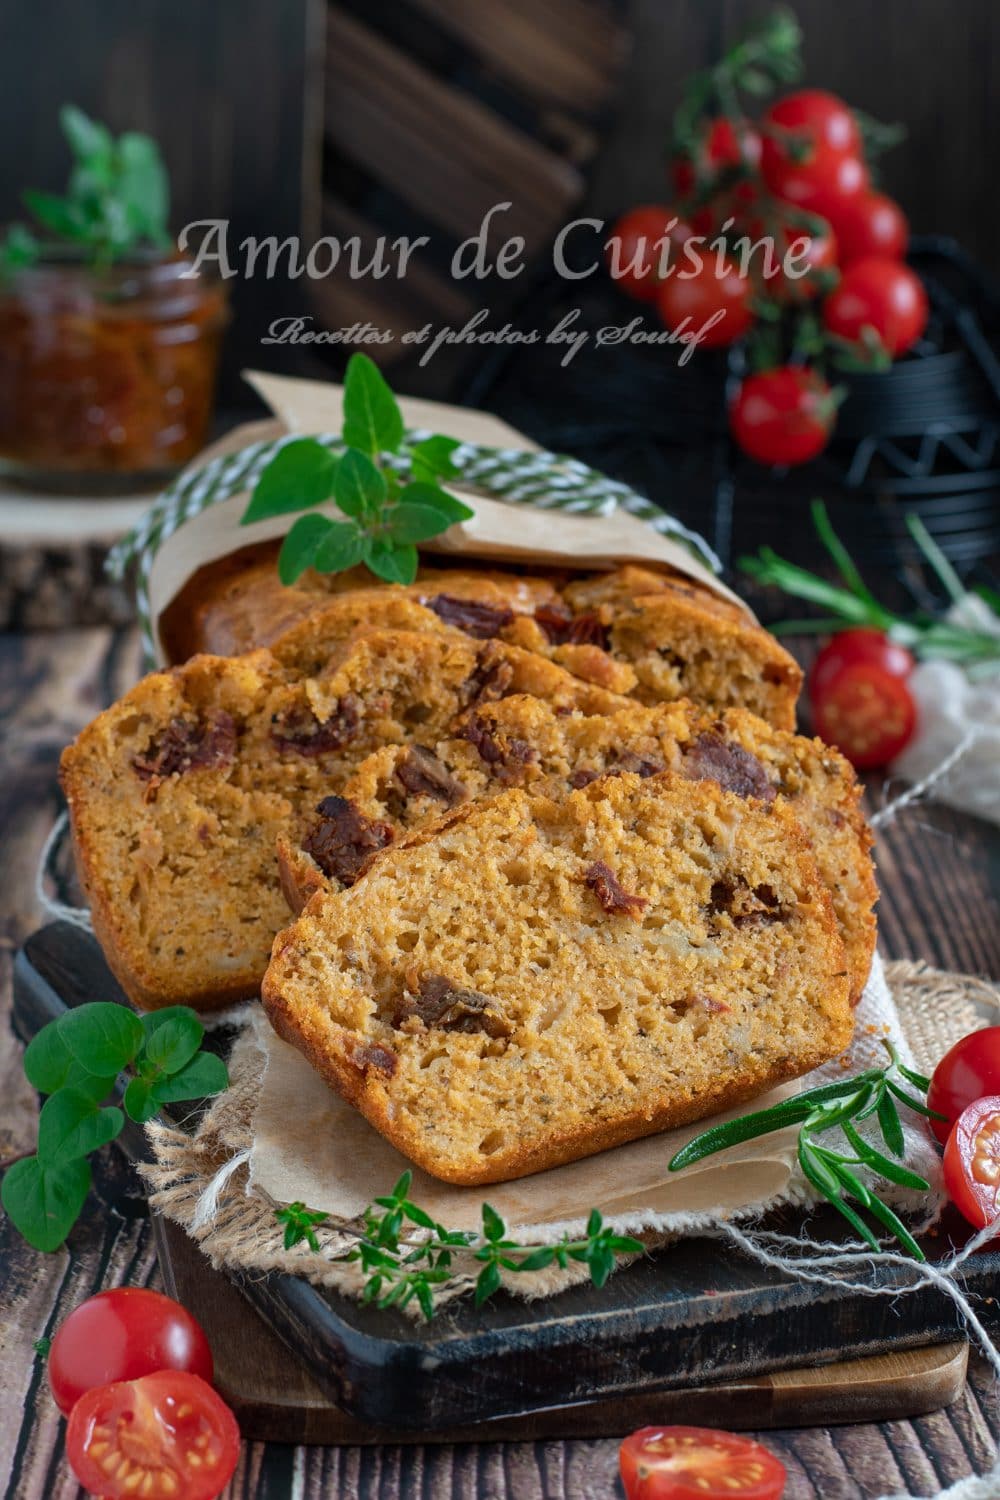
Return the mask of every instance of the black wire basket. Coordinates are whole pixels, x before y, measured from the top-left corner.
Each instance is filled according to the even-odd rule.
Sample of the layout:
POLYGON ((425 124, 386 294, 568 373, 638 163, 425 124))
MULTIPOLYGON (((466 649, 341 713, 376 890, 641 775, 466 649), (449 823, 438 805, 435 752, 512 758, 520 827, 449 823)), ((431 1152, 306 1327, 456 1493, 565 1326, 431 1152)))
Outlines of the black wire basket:
MULTIPOLYGON (((904 518, 916 513, 952 563, 969 581, 986 580, 1000 552, 1000 364, 993 346, 1000 338, 1000 299, 990 281, 953 241, 926 237, 914 241, 909 259, 927 287, 931 308, 928 330, 913 351, 886 371, 837 374, 848 393, 839 410, 834 440, 815 463, 789 470, 763 468, 741 454, 728 437, 725 406, 743 367, 740 347, 725 354, 698 350, 686 365, 678 366, 678 348, 586 345, 565 368, 560 363, 566 349, 545 344, 499 349, 481 364, 464 398, 497 412, 546 447, 568 453, 629 483, 708 537, 728 568, 764 543, 805 566, 816 566, 819 550, 808 503, 816 495, 825 500, 833 523, 861 567, 913 584, 913 566, 920 558, 904 518)), ((573 283, 550 278, 520 308, 516 326, 549 328, 572 307, 580 307, 580 328, 625 324, 644 309, 617 292, 605 279, 573 283)), ((647 311, 643 322, 655 328, 655 312, 647 311)))

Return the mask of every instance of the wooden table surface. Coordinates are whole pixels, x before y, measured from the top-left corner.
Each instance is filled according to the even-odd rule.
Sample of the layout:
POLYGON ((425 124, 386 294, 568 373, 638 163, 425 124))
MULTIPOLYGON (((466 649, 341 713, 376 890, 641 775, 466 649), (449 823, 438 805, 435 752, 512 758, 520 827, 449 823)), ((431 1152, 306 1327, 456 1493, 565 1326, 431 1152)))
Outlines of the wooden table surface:
MULTIPOLYGON (((0 699, 3 926, 0 947, 0 1098, 0 1160, 33 1148, 37 1102, 22 1076, 19 1049, 8 1030, 11 965, 17 946, 41 919, 33 890, 38 854, 60 806, 55 772, 61 748, 98 709, 132 684, 141 666, 134 632, 100 629, 0 637, 0 699)), ((67 1249, 46 1258, 27 1249, 3 1220, 0 1227, 0 1478, 7 1500, 74 1500, 81 1493, 63 1459, 62 1427, 33 1347, 79 1302, 99 1288, 123 1284, 161 1285, 142 1190, 117 1153, 106 1151, 95 1170, 95 1189, 67 1249)), ((225 1500, 500 1500, 600 1500, 620 1494, 615 1441, 466 1445, 453 1448, 299 1449, 278 1445, 247 1444, 225 1500)), ((881 940, 885 956, 921 958, 941 967, 1000 977, 1000 832, 936 804, 910 810, 879 834, 877 851, 882 889, 881 940)), ((989 1467, 1000 1430, 997 1398, 981 1362, 975 1361, 966 1394, 947 1411, 911 1421, 828 1429, 768 1432, 763 1438, 789 1468, 788 1500, 861 1500, 899 1491, 928 1496, 966 1474, 989 1467)))

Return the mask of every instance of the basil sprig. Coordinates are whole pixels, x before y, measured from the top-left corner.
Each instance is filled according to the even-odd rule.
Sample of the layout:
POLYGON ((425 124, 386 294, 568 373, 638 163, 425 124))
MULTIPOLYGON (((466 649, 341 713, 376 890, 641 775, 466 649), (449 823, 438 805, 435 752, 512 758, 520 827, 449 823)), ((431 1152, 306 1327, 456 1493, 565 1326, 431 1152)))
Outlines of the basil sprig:
POLYGON ((37 1153, 14 1162, 3 1179, 0 1200, 15 1227, 27 1242, 40 1251, 51 1252, 61 1247, 80 1213, 92 1181, 88 1157, 121 1134, 126 1116, 141 1124, 151 1119, 164 1104, 213 1096, 228 1087, 227 1067, 218 1056, 200 1050, 205 1030, 194 1011, 184 1006, 171 1007, 140 1017, 120 1004, 96 1002, 78 1007, 42 1029, 25 1050, 24 1071, 33 1088, 48 1096, 40 1112, 37 1153), (113 1092, 120 1073, 129 1071, 122 1108, 101 1103, 113 1092))
POLYGON ((402 415, 391 389, 371 359, 359 351, 350 357, 344 381, 342 453, 336 453, 314 438, 298 438, 283 446, 262 471, 240 524, 246 525, 303 510, 311 511, 294 522, 283 541, 277 566, 282 583, 292 584, 309 568, 332 574, 363 564, 384 582, 413 583, 418 567, 417 543, 430 540, 458 521, 473 518, 473 510, 446 492, 439 482, 458 473, 450 458, 459 443, 440 434, 408 445, 402 415), (338 520, 317 512, 316 508, 331 502, 341 514, 338 520), (402 459, 410 468, 405 483, 396 471, 402 459))
POLYGON ((903 1164, 904 1138, 897 1102, 928 1118, 944 1119, 903 1085, 926 1095, 931 1080, 901 1064, 891 1044, 884 1042, 891 1061, 882 1069, 872 1068, 854 1076, 808 1090, 777 1105, 713 1127, 696 1136, 672 1158, 668 1169, 676 1172, 732 1145, 799 1124, 797 1155, 803 1174, 821 1196, 828 1200, 872 1249, 881 1248, 875 1235, 853 1204, 867 1211, 891 1233, 916 1260, 924 1262, 924 1253, 897 1215, 858 1177, 856 1168, 863 1166, 888 1181, 919 1191, 929 1190, 929 1184, 903 1164), (860 1135, 856 1125, 873 1116, 890 1155, 884 1154, 860 1135), (844 1153, 818 1137, 839 1125, 850 1149, 844 1153))
POLYGON ((31 264, 42 255, 46 243, 53 241, 83 248, 94 266, 108 265, 145 245, 160 249, 168 248, 169 181, 156 143, 147 135, 129 131, 115 138, 103 124, 93 120, 76 107, 67 104, 60 112, 60 124, 74 159, 65 195, 32 190, 24 191, 23 201, 44 234, 44 243, 24 224, 12 225, 0 250, 0 266, 11 268, 31 264))

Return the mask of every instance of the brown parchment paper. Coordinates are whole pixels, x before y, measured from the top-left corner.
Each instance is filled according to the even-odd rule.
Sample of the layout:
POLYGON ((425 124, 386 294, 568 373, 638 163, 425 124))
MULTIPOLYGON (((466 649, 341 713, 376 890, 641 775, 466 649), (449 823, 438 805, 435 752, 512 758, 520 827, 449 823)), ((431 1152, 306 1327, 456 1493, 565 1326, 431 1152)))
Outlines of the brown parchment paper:
MULTIPOLYGON (((451 484, 448 488, 475 507, 474 519, 455 525, 433 542, 433 552, 479 560, 596 569, 629 562, 659 564, 685 575, 730 600, 742 601, 681 544, 655 531, 650 525, 620 509, 608 516, 576 515, 505 503, 451 484)), ((211 506, 188 520, 160 544, 149 573, 148 590, 158 665, 167 662, 157 626, 160 617, 197 569, 244 547, 282 537, 297 517, 291 514, 243 527, 239 524, 249 496, 241 494, 211 506)), ((338 384, 273 376, 251 371, 245 377, 275 414, 275 422, 247 424, 204 452, 192 467, 253 442, 287 433, 306 435, 341 430, 343 389, 338 384)), ((537 451, 537 445, 493 415, 404 396, 399 400, 407 427, 429 429, 461 440, 493 447, 537 451)))

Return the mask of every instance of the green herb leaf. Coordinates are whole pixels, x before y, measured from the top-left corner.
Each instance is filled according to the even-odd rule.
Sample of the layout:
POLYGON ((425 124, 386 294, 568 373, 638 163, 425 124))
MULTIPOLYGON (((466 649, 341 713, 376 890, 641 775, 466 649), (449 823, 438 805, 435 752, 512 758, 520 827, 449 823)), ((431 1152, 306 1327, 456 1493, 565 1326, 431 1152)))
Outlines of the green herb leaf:
POLYGON ((65 1083, 75 1060, 60 1033, 58 1020, 49 1023, 40 1030, 25 1050, 23 1061, 24 1072, 29 1082, 38 1091, 45 1094, 51 1094, 65 1083))
POLYGON ((354 448, 349 448, 338 466, 334 484, 334 499, 339 509, 352 518, 360 520, 376 515, 387 499, 387 489, 385 476, 365 454, 354 448))
POLYGON ((452 456, 461 445, 457 440, 440 435, 434 435, 413 445, 410 451, 412 480, 432 483, 439 478, 448 478, 456 476, 460 471, 452 460, 452 456))
POLYGON ((385 581, 407 585, 413 583, 417 575, 419 560, 416 548, 410 544, 396 544, 377 538, 369 543, 365 558, 366 564, 372 572, 385 581))
POLYGON ((357 449, 373 458, 379 453, 397 453, 404 435, 403 418, 393 393, 373 361, 362 352, 354 352, 349 360, 345 375, 343 401, 343 439, 348 448, 357 449))
POLYGON ((402 490, 399 497, 400 504, 412 504, 435 511, 442 517, 441 531, 448 525, 473 518, 475 513, 472 508, 434 484, 418 482, 413 482, 406 485, 402 490))
POLYGON ((14 1163, 5 1174, 0 1192, 0 1200, 16 1229, 30 1245, 43 1252, 53 1252, 61 1246, 80 1213, 91 1185, 90 1163, 80 1157, 58 1165, 42 1163, 36 1155, 14 1163))
POLYGON ((283 539, 278 561, 279 580, 286 586, 290 586, 309 568, 314 565, 319 548, 333 523, 323 516, 314 514, 298 518, 283 539))
POLYGON ((365 550, 365 535, 352 523, 331 522, 315 551, 313 566, 319 573, 333 573, 350 569, 362 561, 365 550))
POLYGON ((155 142, 149 136, 129 131, 120 137, 117 144, 118 170, 117 193, 125 207, 130 235, 147 239, 162 247, 169 243, 167 228, 169 213, 169 185, 166 171, 155 142))
POLYGON ((24 224, 15 222, 10 225, 0 248, 0 266, 4 270, 13 270, 33 264, 40 258, 41 248, 36 238, 24 224))
POLYGON ((40 1358, 47 1359, 51 1350, 52 1340, 48 1337, 43 1337, 33 1342, 33 1348, 35 1352, 40 1358))
POLYGON ((475 1307, 480 1307, 499 1290, 502 1280, 500 1268, 494 1259, 484 1265, 477 1278, 475 1286, 475 1307))
POLYGON ((880 1128, 887 1147, 896 1157, 901 1158, 904 1153, 905 1144, 902 1126, 897 1108, 891 1095, 887 1090, 882 1090, 878 1099, 877 1116, 880 1128))
POLYGON ((123 1005, 107 1002, 92 1002, 70 1010, 59 1022, 60 1036, 75 1059, 90 1073, 99 1077, 108 1077, 116 1074, 132 1063, 144 1040, 142 1024, 137 1016, 123 1005))
POLYGON ((442 533, 449 523, 445 522, 439 510, 402 500, 392 510, 389 525, 389 534, 396 543, 414 543, 427 540, 442 533))
POLYGON ((59 114, 60 125, 72 151, 79 161, 93 165, 104 162, 110 172, 113 152, 113 138, 105 126, 91 119, 81 110, 73 105, 64 105, 59 114))
POLYGON ((204 1035, 204 1028, 195 1013, 189 1007, 171 1007, 144 1019, 143 1028, 146 1035, 145 1046, 140 1058, 140 1067, 145 1073, 147 1065, 161 1073, 176 1074, 185 1066, 200 1048, 204 1035))
POLYGON ((500 1242, 505 1237, 505 1225, 501 1216, 487 1203, 483 1203, 482 1210, 483 1233, 487 1241, 494 1244, 500 1242))
POLYGON ((133 1121, 143 1124, 154 1118, 158 1112, 159 1106, 154 1094, 154 1085, 152 1081, 139 1077, 133 1077, 127 1085, 123 1099, 124 1110, 133 1121))
POLYGON ((281 447, 261 473, 240 523, 245 525, 317 506, 332 498, 338 460, 330 450, 314 438, 304 437, 290 442, 281 447))
POLYGON ((200 1052, 180 1070, 171 1076, 154 1082, 152 1091, 158 1105, 210 1097, 222 1092, 229 1086, 228 1070, 222 1059, 211 1053, 200 1052))
POLYGON ((22 196, 25 204, 42 225, 57 236, 72 241, 85 236, 86 223, 80 208, 53 194, 34 190, 26 190, 22 196))
POLYGON ((67 1087, 60 1089, 45 1102, 39 1118, 38 1157, 43 1165, 58 1164, 88 1155, 116 1138, 123 1127, 124 1117, 117 1107, 98 1108, 84 1092, 67 1087))

